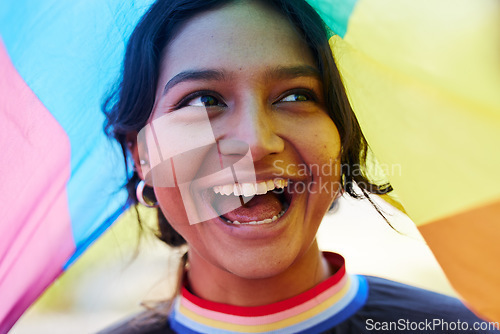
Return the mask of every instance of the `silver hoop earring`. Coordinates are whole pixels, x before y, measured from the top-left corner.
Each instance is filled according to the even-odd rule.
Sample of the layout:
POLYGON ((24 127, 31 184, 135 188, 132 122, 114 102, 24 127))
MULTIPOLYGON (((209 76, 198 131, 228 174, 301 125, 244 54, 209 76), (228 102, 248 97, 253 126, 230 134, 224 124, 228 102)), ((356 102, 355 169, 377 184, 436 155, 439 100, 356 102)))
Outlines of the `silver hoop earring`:
POLYGON ((143 192, 146 185, 144 180, 142 180, 137 184, 136 191, 136 195, 138 202, 145 206, 149 208, 156 208, 159 206, 158 202, 153 202, 150 200, 145 198, 143 192))

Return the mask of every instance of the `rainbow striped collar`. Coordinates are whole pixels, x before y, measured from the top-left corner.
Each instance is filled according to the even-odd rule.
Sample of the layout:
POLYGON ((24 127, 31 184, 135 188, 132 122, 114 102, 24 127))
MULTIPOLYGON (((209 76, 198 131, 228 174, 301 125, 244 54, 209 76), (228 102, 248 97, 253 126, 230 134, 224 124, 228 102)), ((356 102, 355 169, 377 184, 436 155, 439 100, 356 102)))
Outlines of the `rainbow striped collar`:
POLYGON ((313 288, 301 294, 286 300, 267 305, 255 307, 241 307, 207 301, 199 298, 190 293, 186 288, 182 289, 181 295, 176 298, 172 312, 169 318, 171 328, 178 333, 266 333, 270 332, 283 334, 288 333, 320 333, 332 328, 347 319, 355 313, 365 304, 368 293, 368 286, 363 276, 350 275, 346 274, 344 260, 341 255, 333 253, 324 253, 325 257, 334 268, 339 268, 336 273, 313 288))

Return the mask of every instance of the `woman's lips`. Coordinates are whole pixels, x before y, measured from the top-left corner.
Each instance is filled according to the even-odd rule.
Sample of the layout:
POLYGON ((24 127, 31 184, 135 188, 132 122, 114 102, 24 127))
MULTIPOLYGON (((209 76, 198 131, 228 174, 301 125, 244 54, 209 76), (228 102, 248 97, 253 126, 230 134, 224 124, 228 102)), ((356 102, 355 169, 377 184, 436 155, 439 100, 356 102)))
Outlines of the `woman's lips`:
POLYGON ((302 207, 303 200, 300 200, 301 196, 300 193, 297 194, 285 192, 277 195, 283 200, 283 210, 279 212, 276 218, 270 217, 271 222, 250 224, 250 222, 237 224, 230 222, 225 218, 217 213, 211 203, 217 194, 210 187, 201 193, 199 204, 205 212, 210 213, 213 218, 205 220, 201 223, 204 229, 212 230, 213 229, 219 231, 221 239, 224 236, 235 242, 245 241, 261 243, 271 239, 278 238, 283 235, 284 231, 294 225, 294 216, 301 215, 299 207, 302 207))
POLYGON ((264 225, 270 227, 274 225, 285 215, 293 200, 294 194, 292 188, 295 183, 305 183, 301 180, 286 180, 280 177, 272 180, 257 181, 253 188, 256 193, 263 191, 258 188, 266 184, 267 189, 273 189, 264 194, 247 197, 242 195, 238 196, 238 189, 242 191, 244 183, 230 184, 233 190, 228 196, 223 188, 229 185, 218 185, 207 188, 199 194, 201 195, 196 202, 198 202, 198 208, 210 214, 216 220, 208 219, 204 223, 221 222, 229 227, 257 226, 264 225))
POLYGON ((227 196, 218 195, 212 204, 221 217, 232 223, 252 223, 256 224, 257 222, 268 223, 272 222, 273 217, 277 217, 283 210, 283 205, 278 195, 272 192, 269 192, 263 195, 256 195, 251 200, 235 209, 231 207, 232 203, 227 196), (226 206, 227 203, 230 206, 226 206))
POLYGON ((253 182, 234 183, 211 187, 216 195, 212 197, 211 205, 219 215, 229 223, 238 224, 249 224, 254 225, 271 223, 279 218, 283 213, 284 208, 283 204, 284 198, 272 191, 283 192, 289 181, 279 178, 272 179, 253 182), (239 199, 239 201, 234 200, 239 199))
POLYGON ((259 242, 265 242, 271 239, 278 238, 283 235, 285 229, 290 228, 293 221, 293 215, 297 213, 295 207, 298 199, 294 197, 290 203, 284 204, 284 208, 275 218, 271 218, 271 222, 261 223, 244 223, 236 224, 233 222, 228 222, 224 217, 218 217, 205 223, 211 224, 218 229, 226 234, 232 239, 240 241, 259 242))

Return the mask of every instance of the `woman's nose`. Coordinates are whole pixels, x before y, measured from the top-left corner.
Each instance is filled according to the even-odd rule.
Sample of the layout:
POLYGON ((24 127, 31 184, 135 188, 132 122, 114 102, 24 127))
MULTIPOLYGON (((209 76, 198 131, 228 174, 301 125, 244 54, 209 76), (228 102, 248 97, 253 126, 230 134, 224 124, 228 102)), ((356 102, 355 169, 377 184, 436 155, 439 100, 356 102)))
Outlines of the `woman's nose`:
POLYGON ((244 155, 249 148, 251 152, 253 160, 258 161, 269 155, 279 153, 284 150, 284 140, 276 131, 279 124, 276 124, 277 118, 273 117, 271 107, 264 102, 259 102, 255 101, 247 101, 240 106, 235 108, 231 114, 230 120, 226 124, 225 134, 224 139, 232 139, 232 143, 240 142, 240 145, 225 145, 223 140, 220 144, 220 152, 224 155, 244 155))

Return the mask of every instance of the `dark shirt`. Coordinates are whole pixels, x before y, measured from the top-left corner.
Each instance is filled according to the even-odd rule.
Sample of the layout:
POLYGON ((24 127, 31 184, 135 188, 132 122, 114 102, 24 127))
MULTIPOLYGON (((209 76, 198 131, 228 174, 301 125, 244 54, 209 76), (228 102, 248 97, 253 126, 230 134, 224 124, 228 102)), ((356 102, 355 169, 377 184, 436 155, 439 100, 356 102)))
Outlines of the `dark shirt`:
MULTIPOLYGON (((384 333, 438 333, 442 334, 455 333, 500 333, 499 330, 488 328, 488 324, 476 316, 463 305, 458 299, 437 293, 377 277, 365 276, 368 286, 368 297, 364 305, 348 319, 323 333, 328 334, 345 334, 384 333)), ((99 333, 104 334, 128 334, 143 333, 148 334, 175 333, 169 326, 168 318, 160 315, 153 310, 149 310, 131 319, 99 333)))

